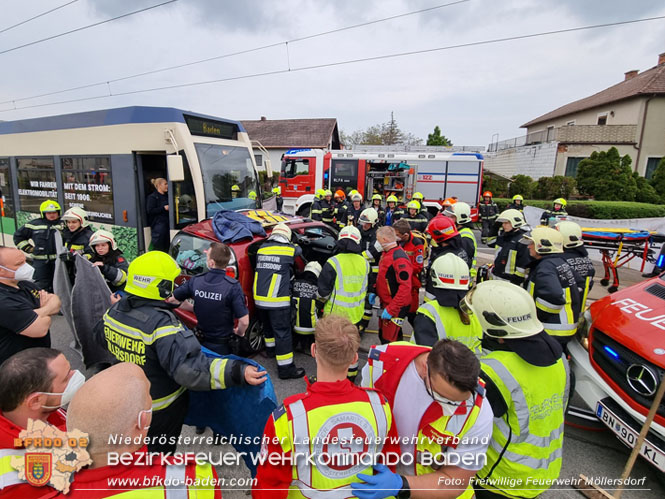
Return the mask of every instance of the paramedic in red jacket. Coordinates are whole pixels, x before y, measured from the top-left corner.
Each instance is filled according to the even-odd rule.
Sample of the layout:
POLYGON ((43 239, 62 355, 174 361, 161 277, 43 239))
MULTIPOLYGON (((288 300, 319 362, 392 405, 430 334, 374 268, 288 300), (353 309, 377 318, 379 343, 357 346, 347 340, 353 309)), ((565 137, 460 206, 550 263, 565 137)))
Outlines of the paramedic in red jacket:
POLYGON ((419 307, 421 282, 421 275, 424 265, 425 242, 423 238, 412 233, 409 223, 401 218, 392 225, 395 230, 399 244, 409 257, 412 267, 412 272, 411 303, 408 318, 409 322, 413 327, 416 312, 419 307))
POLYGON ((379 336, 382 344, 402 340, 402 327, 404 319, 407 315, 411 306, 412 272, 412 266, 408 255, 398 244, 395 230, 391 227, 386 226, 378 229, 376 246, 382 253, 379 265, 379 271, 376 283, 376 293, 379 297, 381 306, 383 310, 379 322, 379 336))

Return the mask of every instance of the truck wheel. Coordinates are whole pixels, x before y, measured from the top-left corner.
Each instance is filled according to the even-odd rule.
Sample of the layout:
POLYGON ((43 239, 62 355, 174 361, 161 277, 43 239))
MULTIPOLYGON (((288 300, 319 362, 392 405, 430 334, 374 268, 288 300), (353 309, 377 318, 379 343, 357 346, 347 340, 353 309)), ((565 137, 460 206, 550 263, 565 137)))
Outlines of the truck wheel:
POLYGON ((246 332, 249 344, 253 353, 257 353, 264 349, 264 343, 263 327, 260 321, 256 318, 250 320, 250 323, 246 332))
POLYGON ((297 215, 303 218, 308 218, 310 213, 310 205, 308 204, 309 205, 304 205, 299 208, 297 212, 297 215))

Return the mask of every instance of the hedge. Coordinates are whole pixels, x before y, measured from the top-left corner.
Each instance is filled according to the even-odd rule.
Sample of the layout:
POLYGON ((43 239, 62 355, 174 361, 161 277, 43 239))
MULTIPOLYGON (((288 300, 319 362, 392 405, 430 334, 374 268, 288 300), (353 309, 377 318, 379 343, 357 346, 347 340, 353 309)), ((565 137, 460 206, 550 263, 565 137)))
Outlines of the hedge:
MULTIPOLYGON (((607 201, 581 200, 579 201, 568 201, 566 210, 569 215, 578 217, 594 219, 618 219, 651 218, 665 217, 665 206, 645 203, 618 201, 607 201)), ((551 209, 552 205, 552 201, 539 200, 524 200, 525 206, 531 206, 544 209, 551 209)), ((504 198, 495 198, 494 200, 501 210, 505 209, 512 200, 504 198)))

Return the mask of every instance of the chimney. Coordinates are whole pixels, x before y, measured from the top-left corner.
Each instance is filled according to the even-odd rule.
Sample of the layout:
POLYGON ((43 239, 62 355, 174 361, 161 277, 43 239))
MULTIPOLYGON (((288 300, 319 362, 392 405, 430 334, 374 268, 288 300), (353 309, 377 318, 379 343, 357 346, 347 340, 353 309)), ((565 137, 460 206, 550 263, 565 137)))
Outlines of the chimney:
POLYGON ((664 64, 665 62, 665 52, 660 54, 659 53, 658 61, 658 65, 664 64))
POLYGON ((625 73, 625 80, 623 81, 627 81, 634 78, 634 77, 638 75, 638 70, 631 70, 626 72, 625 73))
POLYGON ((260 119, 261 121, 265 121, 268 119, 264 116, 261 116, 260 119))

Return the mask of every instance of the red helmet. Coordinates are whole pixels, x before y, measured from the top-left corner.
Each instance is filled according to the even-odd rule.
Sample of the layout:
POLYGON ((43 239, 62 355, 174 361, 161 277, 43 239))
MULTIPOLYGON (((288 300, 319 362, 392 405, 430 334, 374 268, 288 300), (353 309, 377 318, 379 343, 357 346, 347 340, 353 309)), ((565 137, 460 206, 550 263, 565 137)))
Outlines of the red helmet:
POLYGON ((449 218, 443 215, 435 216, 428 225, 426 231, 432 236, 433 240, 439 243, 443 242, 459 234, 454 222, 449 218))
POLYGON ((483 199, 484 197, 488 197, 492 198, 493 196, 491 191, 485 191, 482 195, 483 199))

